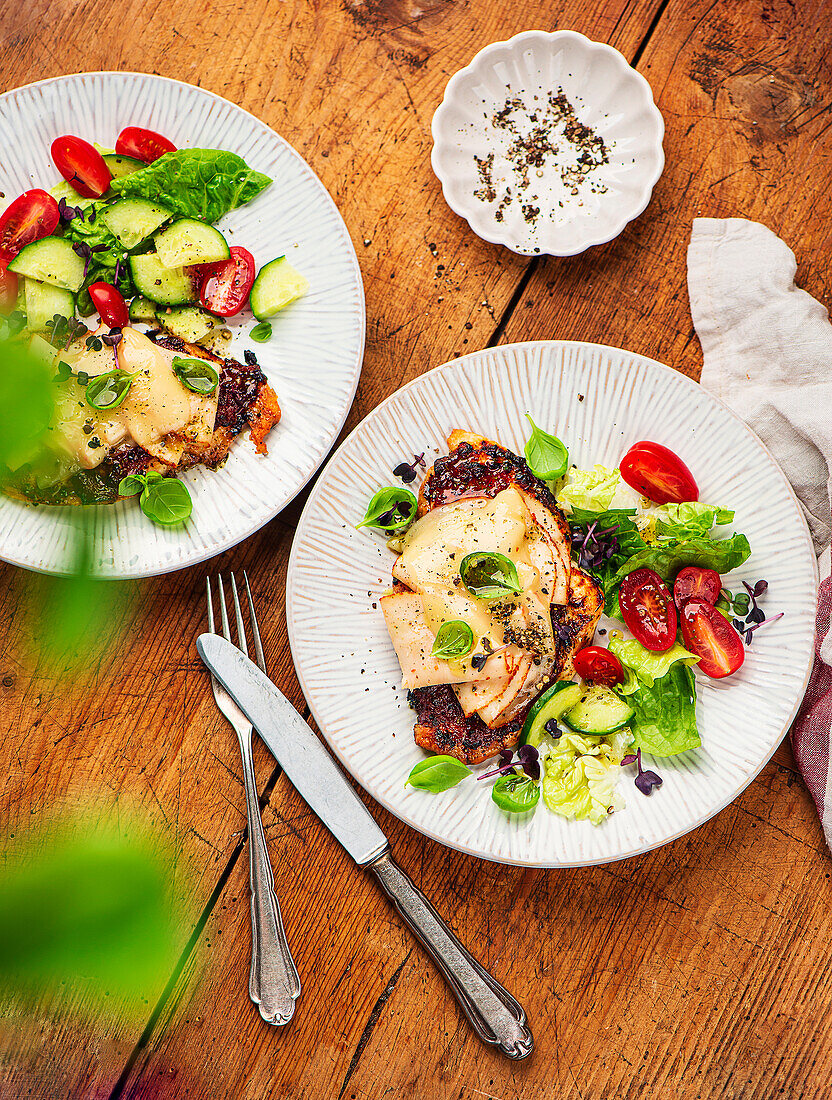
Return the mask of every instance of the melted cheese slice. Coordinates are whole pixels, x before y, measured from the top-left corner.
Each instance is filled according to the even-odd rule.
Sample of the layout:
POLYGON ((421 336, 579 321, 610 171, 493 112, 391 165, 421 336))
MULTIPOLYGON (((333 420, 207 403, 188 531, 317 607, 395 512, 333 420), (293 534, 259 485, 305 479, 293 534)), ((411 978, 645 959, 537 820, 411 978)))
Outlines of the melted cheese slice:
POLYGON ((82 343, 65 357, 75 372, 84 371, 92 377, 119 368, 135 375, 131 388, 122 405, 110 412, 92 409, 85 401, 83 391, 73 379, 60 387, 56 433, 58 441, 81 466, 89 470, 98 466, 112 449, 121 443, 131 441, 142 447, 155 458, 170 465, 178 464, 188 442, 208 442, 213 434, 218 394, 200 395, 188 390, 174 374, 172 366, 176 353, 158 346, 145 335, 127 326, 116 352, 106 346, 100 351, 91 351, 82 343))

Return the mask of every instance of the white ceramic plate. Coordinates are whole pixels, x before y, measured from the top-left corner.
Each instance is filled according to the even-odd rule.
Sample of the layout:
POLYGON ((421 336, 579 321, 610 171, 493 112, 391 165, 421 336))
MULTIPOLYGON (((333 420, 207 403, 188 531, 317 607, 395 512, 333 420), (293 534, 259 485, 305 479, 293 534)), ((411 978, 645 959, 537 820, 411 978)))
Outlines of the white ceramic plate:
POLYGON ((386 808, 426 835, 465 852, 502 862, 531 866, 587 865, 635 855, 685 834, 727 805, 756 775, 779 744, 802 699, 812 661, 816 588, 816 563, 806 525, 791 487, 763 444, 733 413, 691 380, 646 357, 604 346, 567 342, 540 342, 500 347, 470 355, 428 372, 391 396, 358 426, 324 469, 302 515, 289 564, 287 619, 294 660, 307 701, 331 748, 358 781, 386 808), (647 437, 675 449, 696 475, 703 500, 736 509, 735 529, 748 534, 753 556, 729 583, 733 590, 741 579, 768 579, 767 611, 784 610, 784 619, 758 632, 741 671, 725 682, 697 675, 701 748, 657 764, 665 784, 648 798, 637 792, 627 768, 620 787, 628 805, 599 826, 559 818, 541 804, 533 815, 507 816, 493 806, 486 783, 468 779, 449 792, 435 796, 403 786, 410 769, 425 755, 413 742, 413 714, 400 687, 400 672, 376 598, 388 588, 393 557, 381 537, 354 529, 375 489, 394 482, 392 467, 424 450, 429 461, 447 449, 443 439, 454 426, 475 430, 520 452, 528 433, 524 412, 567 442, 574 463, 616 466, 629 444, 647 437))
POLYGON ((482 49, 469 65, 452 76, 432 123, 433 147, 431 161, 447 202, 480 237, 523 254, 575 255, 591 246, 612 240, 645 209, 665 163, 662 147, 664 120, 654 104, 649 84, 617 50, 572 31, 527 31, 482 49), (598 133, 607 146, 607 159, 581 178, 577 158, 589 155, 563 133, 563 123, 556 120, 549 108, 549 97, 563 91, 579 121, 598 133), (550 130, 556 151, 544 151, 522 175, 510 145, 542 128, 550 130), (494 160, 481 168, 476 161, 490 157, 494 160), (500 118, 510 100, 516 105, 500 118))
MULTIPOLYGON (((252 348, 278 396, 283 418, 267 439, 268 457, 258 457, 247 438, 236 441, 226 465, 216 473, 200 468, 184 475, 194 501, 193 517, 181 530, 156 527, 142 515, 135 500, 92 509, 97 566, 105 575, 126 578, 159 574, 199 562, 243 541, 280 511, 311 478, 336 438, 353 399, 363 355, 365 320, 363 288, 356 256, 343 220, 318 177, 291 146, 251 114, 212 93, 176 81, 139 73, 98 73, 67 76, 30 85, 0 96, 0 191, 11 197, 31 187, 49 187, 60 178, 49 158, 53 138, 67 132, 110 147, 124 125, 146 126, 167 136, 179 147, 228 148, 275 182, 252 203, 226 216, 219 224, 232 243, 242 244, 252 251, 259 266, 282 253, 310 280, 310 292, 273 320, 274 337, 264 345, 244 338, 252 323, 250 313, 234 320, 235 339, 229 354, 241 360, 246 347, 252 348)), ((0 498, 0 559, 49 573, 67 568, 66 549, 81 509, 32 507, 0 498)))

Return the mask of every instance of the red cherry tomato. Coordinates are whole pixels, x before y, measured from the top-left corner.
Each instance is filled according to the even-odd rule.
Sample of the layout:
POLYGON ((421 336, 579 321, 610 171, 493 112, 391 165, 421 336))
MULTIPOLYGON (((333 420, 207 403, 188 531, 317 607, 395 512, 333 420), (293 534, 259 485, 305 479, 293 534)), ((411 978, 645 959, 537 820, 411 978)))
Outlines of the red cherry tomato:
POLYGON ((34 189, 21 194, 0 216, 0 257, 8 261, 13 258, 27 245, 53 233, 59 223, 59 209, 56 200, 44 190, 34 189))
POLYGON ((632 446, 620 463, 621 476, 630 487, 657 504, 678 503, 697 501, 699 497, 699 490, 689 469, 675 453, 660 444, 648 441, 642 441, 632 446))
POLYGON ((18 280, 15 274, 7 270, 7 260, 0 259, 0 313, 9 314, 14 308, 17 300, 18 290, 18 280))
POLYGON ((117 327, 121 328, 129 325, 129 313, 125 300, 117 288, 107 282, 97 282, 90 285, 88 289, 91 299, 103 322, 112 328, 117 327))
POLYGON ((52 159, 61 174, 81 196, 89 198, 99 198, 108 190, 112 177, 102 156, 93 146, 81 138, 71 135, 64 135, 55 139, 51 146, 52 159))
POLYGON ((581 650, 575 655, 573 663, 576 672, 582 679, 609 687, 625 682, 626 677, 622 664, 616 656, 609 650, 600 646, 590 646, 581 650))
POLYGON ((676 578, 674 586, 674 599, 677 606, 680 610, 686 602, 692 599, 702 600, 710 604, 715 605, 719 597, 721 589, 721 579, 718 573, 712 569, 690 566, 682 569, 676 578))
POLYGON ((713 678, 721 678, 732 674, 740 668, 744 660, 745 652, 742 640, 732 625, 713 605, 702 600, 691 600, 685 604, 681 611, 682 636, 687 649, 701 658, 697 668, 713 678))
POLYGON ((203 307, 220 316, 230 316, 239 312, 247 300, 255 275, 255 262, 253 256, 244 247, 232 246, 230 250, 230 258, 221 265, 210 265, 213 269, 202 284, 200 298, 203 307))
POLYGON ((636 639, 646 648, 655 652, 661 652, 671 648, 676 639, 677 627, 677 612, 670 592, 657 572, 647 568, 640 568, 625 576, 619 588, 619 603, 625 623, 636 639))
POLYGON ((127 127, 121 131, 115 145, 115 153, 150 163, 158 159, 166 153, 176 151, 176 146, 163 136, 151 130, 138 127, 127 127))

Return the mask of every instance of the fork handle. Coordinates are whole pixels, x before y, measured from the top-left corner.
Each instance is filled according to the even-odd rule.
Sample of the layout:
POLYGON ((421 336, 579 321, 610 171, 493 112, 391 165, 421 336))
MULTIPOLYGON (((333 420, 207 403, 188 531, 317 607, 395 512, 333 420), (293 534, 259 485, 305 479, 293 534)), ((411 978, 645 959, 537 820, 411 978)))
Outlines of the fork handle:
POLYGON ((268 1023, 280 1025, 291 1020, 301 988, 298 973, 290 952, 274 887, 274 881, 263 829, 252 758, 250 727, 247 736, 239 736, 242 758, 248 822, 252 929, 252 955, 249 988, 251 1000, 258 1005, 261 1017, 268 1023))
POLYGON ((511 994, 473 958, 447 926, 435 908, 394 860, 389 849, 363 867, 373 873, 379 884, 409 928, 425 949, 442 974, 464 1013, 478 1035, 485 1042, 495 1046, 511 1059, 519 1060, 528 1056, 533 1051, 533 1039, 522 1008, 511 994))

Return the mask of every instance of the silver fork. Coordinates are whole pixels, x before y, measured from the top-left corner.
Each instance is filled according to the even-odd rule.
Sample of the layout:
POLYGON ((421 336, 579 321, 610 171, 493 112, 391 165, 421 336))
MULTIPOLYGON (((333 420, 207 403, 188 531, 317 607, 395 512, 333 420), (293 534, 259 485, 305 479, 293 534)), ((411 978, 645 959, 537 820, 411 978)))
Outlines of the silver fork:
MULTIPOLYGON (((252 756, 252 725, 217 680, 212 676, 212 687, 217 706, 236 731, 241 753, 248 822, 252 929, 252 953, 249 987, 250 999, 258 1005, 261 1017, 268 1023, 280 1025, 291 1019, 301 989, 298 973, 290 952, 274 887, 274 881, 262 824, 252 756)), ((243 571, 257 664, 266 673, 265 660, 248 577, 243 571)), ((236 621, 238 647, 248 656, 245 628, 235 578, 232 572, 231 585, 236 621)), ((218 577, 222 631, 225 638, 232 641, 221 573, 218 577)), ((206 577, 209 632, 215 633, 211 583, 206 577)))

